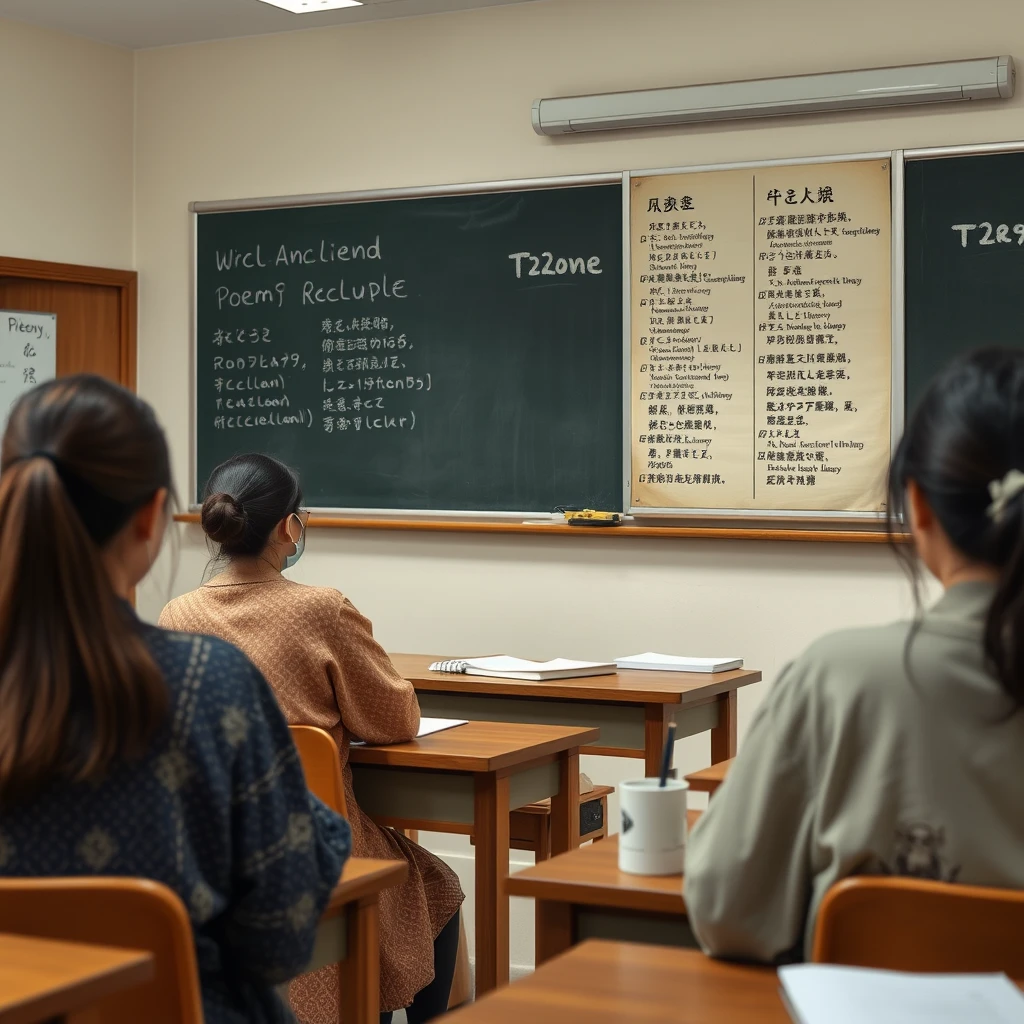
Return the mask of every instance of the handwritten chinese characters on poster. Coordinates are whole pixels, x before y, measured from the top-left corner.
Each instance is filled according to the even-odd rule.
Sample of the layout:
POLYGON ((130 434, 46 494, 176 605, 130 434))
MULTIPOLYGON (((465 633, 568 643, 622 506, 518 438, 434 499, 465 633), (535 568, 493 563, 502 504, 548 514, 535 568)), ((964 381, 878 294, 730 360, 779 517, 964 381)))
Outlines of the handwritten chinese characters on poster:
POLYGON ((877 512, 884 508, 884 482, 890 451, 891 389, 891 221, 889 160, 866 160, 635 177, 631 180, 632 366, 631 396, 632 506, 636 508, 827 512, 877 512))

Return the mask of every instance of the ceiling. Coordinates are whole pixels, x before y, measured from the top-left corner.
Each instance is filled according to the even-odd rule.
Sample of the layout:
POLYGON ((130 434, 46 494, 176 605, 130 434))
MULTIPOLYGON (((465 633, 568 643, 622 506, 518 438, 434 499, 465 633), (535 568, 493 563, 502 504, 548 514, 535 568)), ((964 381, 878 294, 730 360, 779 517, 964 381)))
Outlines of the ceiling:
POLYGON ((348 24, 366 21, 433 14, 537 1, 533 0, 364 0, 364 6, 311 14, 295 15, 255 0, 0 0, 0 17, 29 23, 70 34, 134 49, 348 24))

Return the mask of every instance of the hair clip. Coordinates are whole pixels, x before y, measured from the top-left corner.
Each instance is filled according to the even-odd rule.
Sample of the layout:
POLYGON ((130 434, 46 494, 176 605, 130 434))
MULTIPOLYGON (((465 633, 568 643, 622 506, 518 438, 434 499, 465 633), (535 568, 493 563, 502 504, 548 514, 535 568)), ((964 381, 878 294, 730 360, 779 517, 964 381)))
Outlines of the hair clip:
POLYGON ((997 522, 1001 521, 1009 502, 1024 490, 1024 472, 1017 469, 1010 469, 1001 480, 991 481, 988 487, 992 501, 986 510, 988 517, 997 522))

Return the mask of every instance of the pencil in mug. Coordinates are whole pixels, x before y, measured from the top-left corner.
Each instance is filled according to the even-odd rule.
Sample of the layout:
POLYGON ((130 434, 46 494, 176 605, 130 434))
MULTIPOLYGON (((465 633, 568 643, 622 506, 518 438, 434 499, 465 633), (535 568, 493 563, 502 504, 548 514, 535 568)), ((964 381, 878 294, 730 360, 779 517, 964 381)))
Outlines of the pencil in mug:
POLYGON ((659 784, 659 788, 665 788, 672 758, 676 729, 676 724, 673 720, 669 725, 663 755, 659 784))

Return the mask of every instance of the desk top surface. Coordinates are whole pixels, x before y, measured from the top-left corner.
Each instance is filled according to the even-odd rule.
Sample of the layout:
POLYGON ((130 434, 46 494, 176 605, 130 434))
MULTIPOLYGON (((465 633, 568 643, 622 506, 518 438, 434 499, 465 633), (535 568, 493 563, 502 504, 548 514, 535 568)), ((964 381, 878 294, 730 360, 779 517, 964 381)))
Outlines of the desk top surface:
POLYGON ((444 658, 436 655, 392 654, 391 659, 399 673, 411 682, 417 691, 475 694, 497 696, 522 696, 608 703, 627 703, 700 704, 714 697, 761 680, 760 671, 744 669, 715 674, 628 670, 606 675, 537 682, 494 678, 465 674, 429 672, 429 665, 444 658))
MULTIPOLYGON (((551 858, 510 876, 506 881, 508 892, 513 895, 560 902, 662 913, 685 915, 682 875, 657 876, 635 875, 621 872, 618 867, 618 835, 605 839, 551 858)), ((689 811, 688 816, 690 828, 695 823, 701 811, 689 811)))
POLYGON ((511 723, 469 722, 462 725, 403 743, 381 746, 351 746, 349 760, 354 765, 380 765, 466 772, 490 772, 509 768, 580 746, 595 744, 600 734, 600 729, 511 723))
POLYGON ((356 857, 350 857, 344 866, 341 877, 334 889, 324 914, 325 918, 332 916, 344 907, 369 895, 378 893, 382 890, 401 884, 408 876, 408 862, 356 857))
POLYGON ((20 935, 0 934, 0 1024, 32 1024, 87 1007, 97 1000, 152 979, 154 970, 153 957, 149 952, 56 941, 20 935))
POLYGON ((778 992, 778 982, 775 969, 728 964, 709 959, 696 950, 590 940, 543 965, 532 974, 445 1018, 455 1024, 556 1024, 579 1020, 594 1024, 691 1024, 792 1024, 778 992))
POLYGON ((689 785, 691 790, 699 792, 714 792, 725 779, 734 759, 730 758, 719 762, 701 770, 686 775, 685 779, 689 785))

